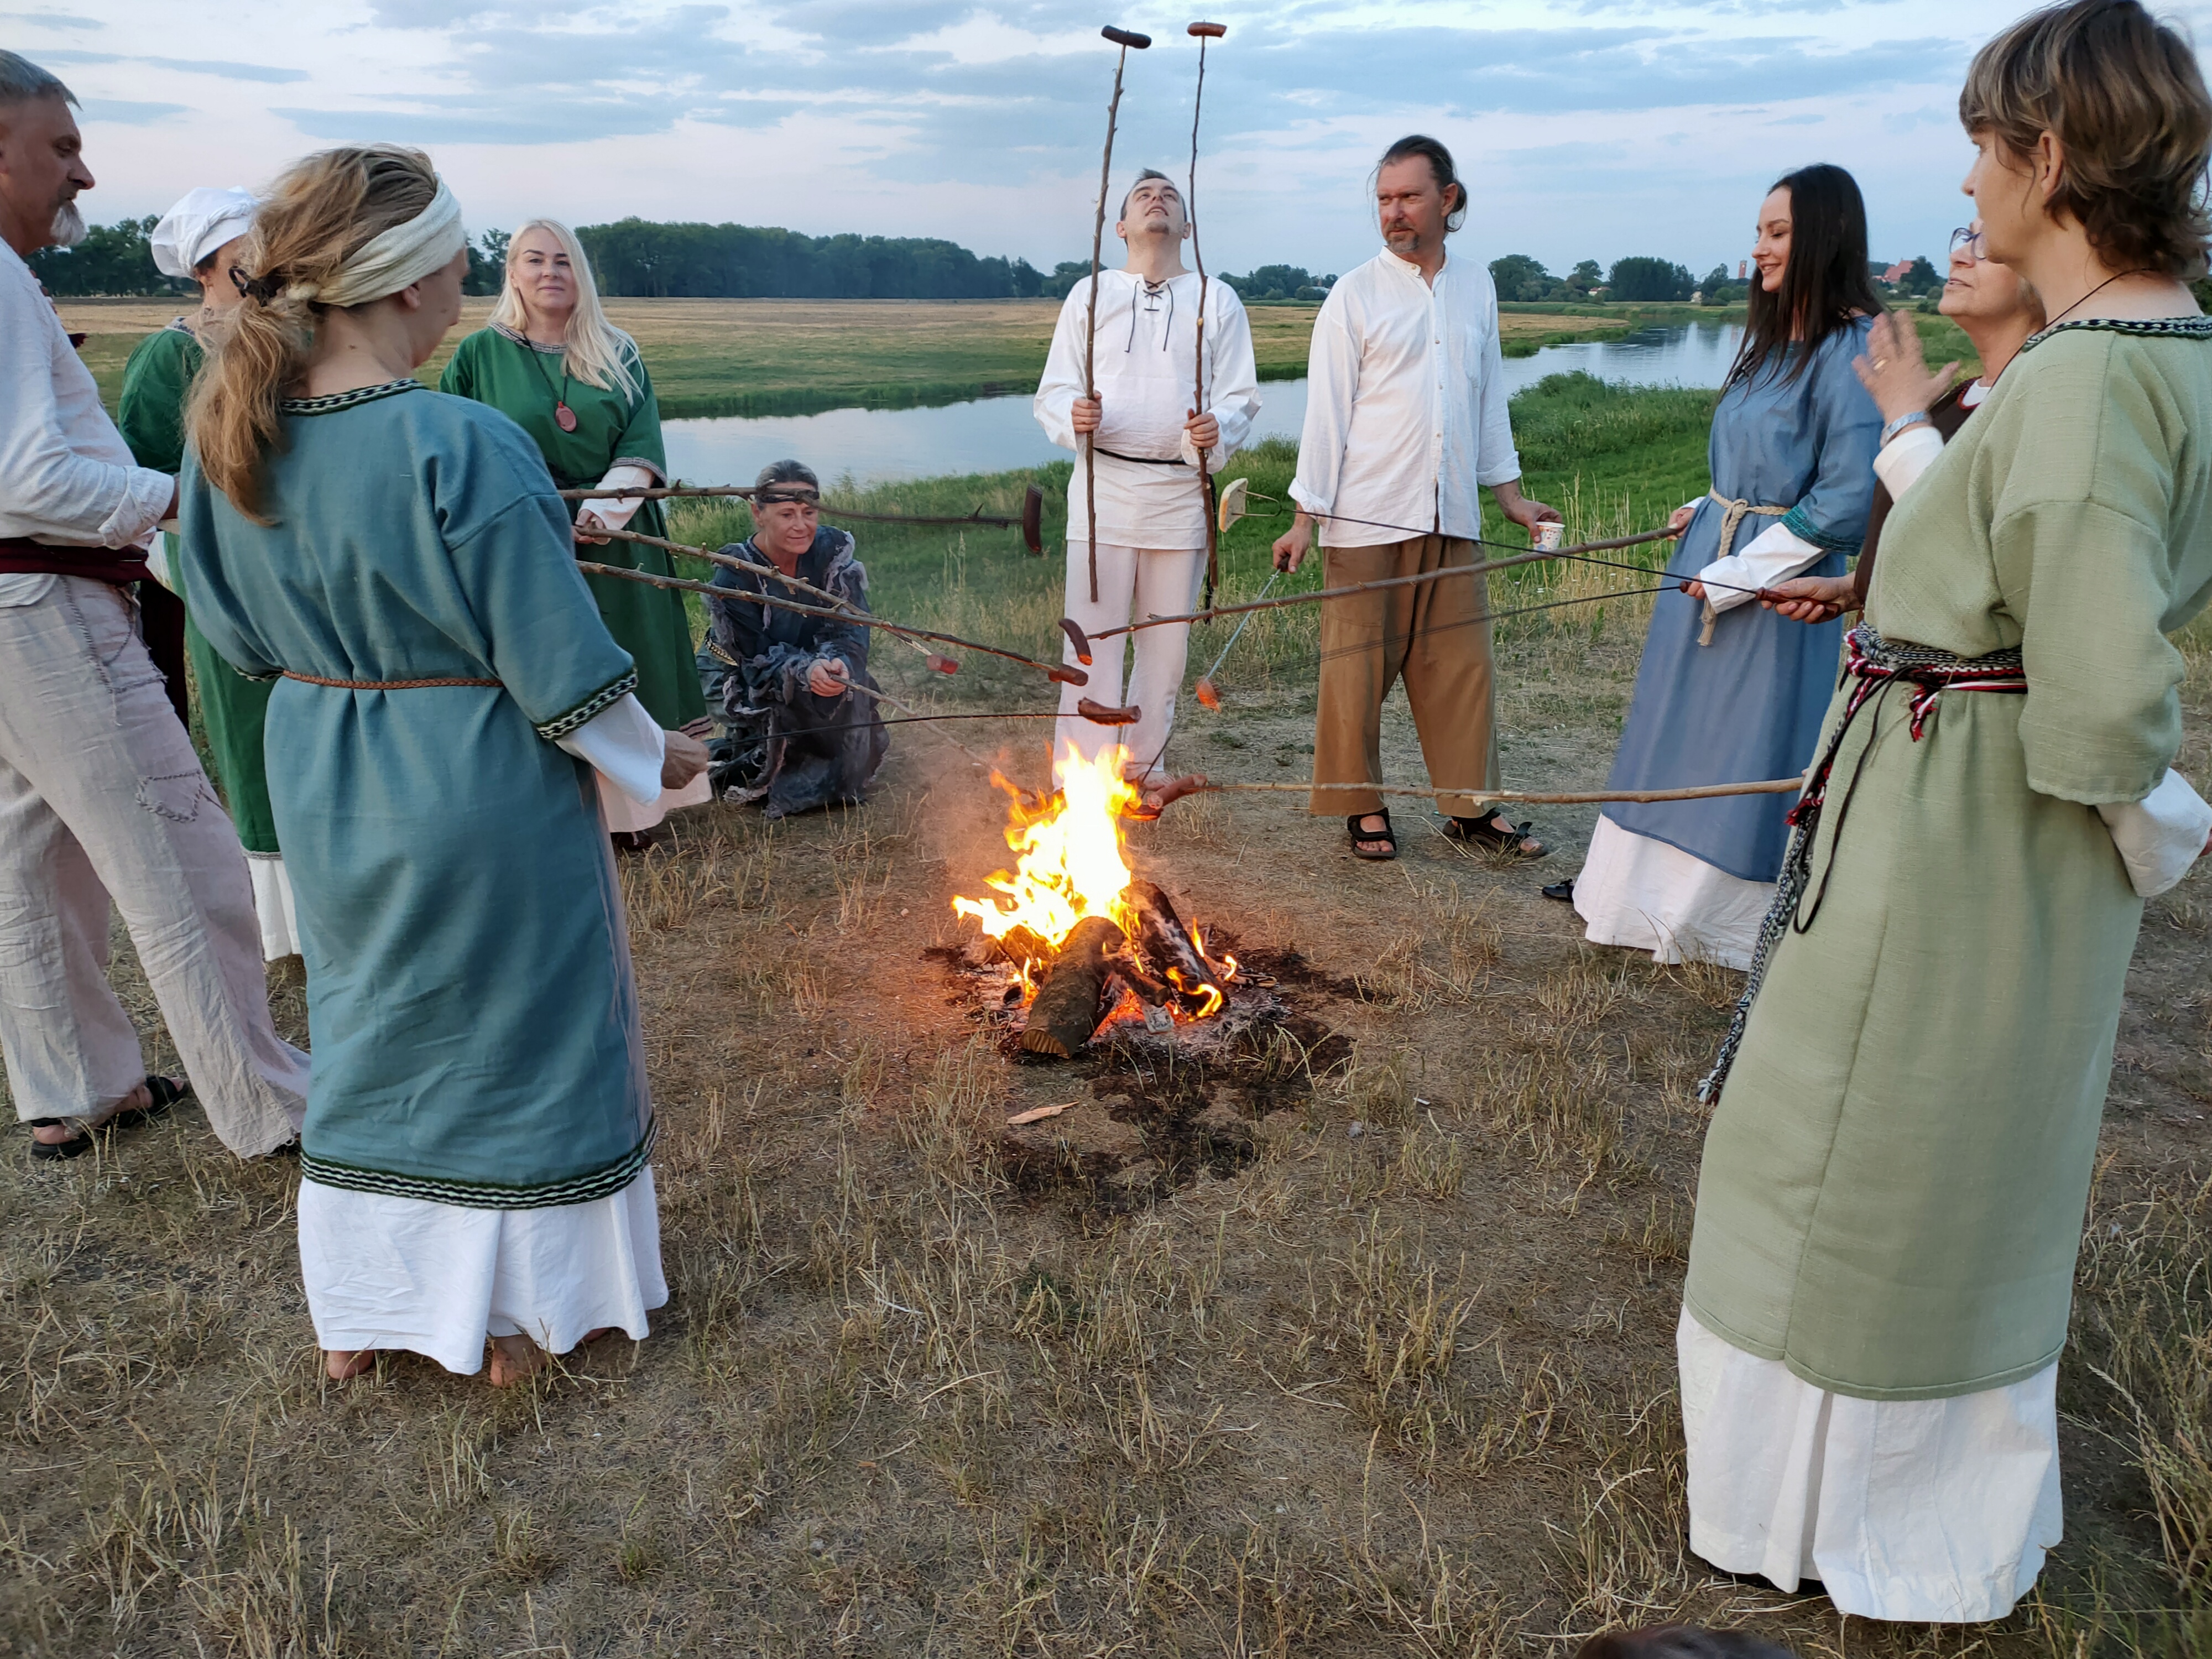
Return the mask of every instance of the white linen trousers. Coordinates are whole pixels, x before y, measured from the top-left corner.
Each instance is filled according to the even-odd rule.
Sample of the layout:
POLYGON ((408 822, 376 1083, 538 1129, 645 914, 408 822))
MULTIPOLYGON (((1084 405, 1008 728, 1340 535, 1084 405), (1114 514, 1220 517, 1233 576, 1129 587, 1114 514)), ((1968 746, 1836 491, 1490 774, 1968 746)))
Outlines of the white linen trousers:
POLYGON ((270 1020, 258 926, 245 856, 137 630, 136 601, 119 587, 85 577, 0 576, 0 1045, 19 1118, 102 1116, 147 1076, 139 1036, 106 979, 112 903, 121 914, 194 1090, 223 1144, 244 1158, 265 1153, 295 1139, 304 1116, 309 1060, 277 1037, 270 1020))
MULTIPOLYGON (((1054 776, 1060 779, 1072 750, 1085 764, 1118 744, 1127 750, 1123 772, 1133 781, 1162 781, 1168 774, 1160 763, 1173 728, 1176 704, 1187 664, 1189 624, 1179 623, 1097 642, 1095 634, 1154 615, 1179 615, 1194 609, 1206 558, 1203 549, 1139 549, 1103 543, 1098 547, 1098 601, 1090 601, 1088 543, 1071 538, 1066 544, 1066 614, 1095 641, 1088 686, 1062 685, 1054 732, 1054 776), (1075 711, 1085 697, 1105 705, 1137 704, 1142 716, 1131 726, 1093 725, 1075 711), (1133 665, 1124 679, 1125 664, 1133 644, 1133 665)), ((1073 642, 1063 641, 1063 664, 1079 666, 1073 642)))

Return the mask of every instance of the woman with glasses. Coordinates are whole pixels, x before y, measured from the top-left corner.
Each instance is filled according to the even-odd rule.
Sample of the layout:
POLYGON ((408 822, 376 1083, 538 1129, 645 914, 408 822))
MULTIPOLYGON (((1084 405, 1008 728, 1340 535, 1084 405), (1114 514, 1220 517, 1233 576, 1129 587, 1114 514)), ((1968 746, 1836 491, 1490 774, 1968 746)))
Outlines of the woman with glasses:
MULTIPOLYGON (((1952 232, 1948 274, 1937 309, 1966 332, 1983 368, 1979 377, 1951 385, 1925 401, 1929 424, 1948 442, 1993 390, 2005 367, 2045 319, 2040 299, 2009 267, 1987 258, 1978 222, 1952 232)), ((1762 604, 1794 620, 1817 623, 1865 606, 1882 529, 1893 502, 1887 485, 1876 484, 1863 547, 1852 573, 1847 576, 1807 576, 1772 584, 1762 604)), ((1885 326, 1911 327, 1903 317, 1878 323, 1869 342, 1874 355, 1885 360, 1884 374, 1902 371, 1903 349, 1893 345, 1885 326)), ((1880 403, 1881 396, 1869 359, 1863 360, 1862 374, 1880 403)), ((1942 372, 1948 378, 1957 367, 1953 364, 1942 372)))
MULTIPOLYGON (((1836 166, 1810 166, 1778 181, 1759 208, 1748 328, 1714 417, 1709 450, 1713 490, 1674 515, 1680 542, 1668 568, 1683 591, 1662 593, 1654 608, 1632 707, 1607 787, 1619 793, 1784 778, 1802 771, 1813 755, 1840 646, 1839 625, 1799 626, 1749 603, 1770 583, 1801 574, 1840 577, 1868 520, 1880 416, 1851 369, 1878 306, 1869 276, 1864 204, 1852 176, 1836 166)), ((1771 794, 1605 807, 1579 875, 1546 894, 1574 902, 1591 942, 1649 951, 1661 963, 1702 960, 1747 969, 1787 845, 1789 799, 1771 794)))
POLYGON ((1793 1589, 1814 1578, 1844 1613, 1894 1620, 1980 1621, 2004 1616, 2033 1584, 2062 1529, 2057 1382, 2126 977, 2148 898, 2178 883, 2204 848, 2212 812, 2172 768, 2182 743, 2184 659, 2169 638, 2212 601, 2212 333, 2191 295, 2212 229, 2197 194, 2212 149, 2212 101, 2190 43, 2132 0, 2080 0, 2024 17, 1977 54, 1960 100, 1985 252, 2041 295, 2051 324, 2025 342, 1981 410, 1946 445, 1926 418, 1934 391, 1909 329, 1878 331, 1869 371, 1890 435, 1876 464, 1897 499, 1738 1020, 1700 1094, 1717 1102, 1703 1156, 1678 1341, 1692 1549, 1713 1565, 1793 1589))
MULTIPOLYGON (((568 226, 540 218, 521 225, 508 243, 504 287, 488 327, 464 337, 441 377, 439 390, 490 404, 516 422, 533 439, 560 488, 619 489, 666 484, 665 453, 656 395, 634 340, 605 320, 584 250, 568 226)), ((682 594, 619 578, 586 577, 610 632, 636 664, 639 700, 657 725, 703 737, 708 719, 682 594)), ((659 549, 592 533, 625 528, 665 538, 667 527, 660 503, 611 495, 570 505, 581 556, 599 562, 670 576, 670 555, 659 549)), ((601 805, 617 848, 641 852, 668 811, 710 799, 705 775, 641 808, 615 788, 601 788, 601 805)))

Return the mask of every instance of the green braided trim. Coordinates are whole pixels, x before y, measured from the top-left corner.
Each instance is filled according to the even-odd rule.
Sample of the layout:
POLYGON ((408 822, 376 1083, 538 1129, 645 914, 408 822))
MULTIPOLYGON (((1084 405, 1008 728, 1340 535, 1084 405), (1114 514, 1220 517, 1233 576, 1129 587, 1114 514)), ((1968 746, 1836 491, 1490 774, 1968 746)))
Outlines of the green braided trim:
POLYGON ((302 1150, 300 1161, 302 1176, 327 1187, 418 1200, 465 1208, 501 1210, 550 1208, 592 1202, 622 1191, 634 1182, 648 1161, 657 1137, 657 1119, 649 1122, 639 1144, 628 1154, 598 1170, 556 1182, 519 1185, 478 1182, 401 1175, 323 1160, 302 1150))
POLYGON ((535 729, 542 738, 553 742, 583 726, 635 690, 639 681, 634 667, 574 707, 545 722, 537 724, 535 729))

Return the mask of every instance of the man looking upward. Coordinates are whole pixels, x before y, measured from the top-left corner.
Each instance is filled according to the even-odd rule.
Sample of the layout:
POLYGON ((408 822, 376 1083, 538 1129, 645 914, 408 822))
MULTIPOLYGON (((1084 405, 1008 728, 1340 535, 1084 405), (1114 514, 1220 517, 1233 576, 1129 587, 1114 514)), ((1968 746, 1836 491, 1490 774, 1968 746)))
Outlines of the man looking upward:
MULTIPOLYGON (((1382 155, 1375 185, 1384 251, 1337 282, 1318 313, 1310 350, 1309 399, 1292 495, 1298 507, 1292 527, 1273 544, 1277 568, 1295 572, 1312 549, 1316 522, 1326 526, 1325 585, 1333 587, 1473 564, 1482 528, 1478 485, 1489 488, 1503 516, 1526 529, 1561 518, 1555 509, 1523 497, 1508 414, 1494 284, 1480 263, 1449 260, 1444 239, 1464 221, 1468 198, 1443 144, 1419 134, 1396 142, 1382 155)), ((1494 808, 1480 813, 1465 793, 1498 787, 1486 579, 1455 577, 1324 602, 1314 766, 1317 784, 1381 784, 1380 709, 1394 680, 1402 678, 1446 833, 1527 859, 1548 850, 1494 808)), ((1316 788, 1310 811, 1346 814, 1353 854, 1375 860, 1395 857, 1397 842, 1375 788, 1316 788)))
POLYGON ((125 1127, 167 1109, 184 1091, 176 1079, 148 1076, 134 1025, 106 980, 112 900, 128 927, 168 1030, 218 1136, 241 1157, 265 1153, 294 1138, 307 1084, 308 1060, 274 1035, 245 857, 143 643, 131 584, 147 576, 146 543, 177 501, 171 476, 137 466, 26 260, 44 247, 82 235, 76 196, 92 186, 67 88, 49 72, 0 50, 0 1046, 17 1112, 32 1127, 33 1158, 66 1158, 93 1148, 96 1127, 125 1127))
MULTIPOLYGON (((1204 287, 1205 399, 1194 410, 1200 279, 1184 270, 1179 252, 1192 232, 1179 191, 1164 174, 1146 169, 1127 195, 1115 228, 1129 250, 1125 270, 1099 273, 1096 328, 1097 397, 1085 396, 1085 332, 1091 323, 1091 278, 1077 283, 1066 299, 1033 408, 1038 422, 1054 444, 1074 450, 1092 443, 1097 501, 1097 601, 1091 602, 1084 468, 1078 465, 1070 480, 1066 615, 1089 635, 1127 624, 1135 616, 1179 614, 1193 609, 1204 567, 1207 509, 1195 467, 1205 451, 1209 471, 1218 471, 1248 438, 1261 406, 1249 322, 1234 291, 1212 277, 1204 287)), ((1055 735, 1055 776, 1073 760, 1088 763, 1116 743, 1127 747, 1123 772, 1154 804, 1188 650, 1188 624, 1172 624, 1103 642, 1085 690, 1063 685, 1055 735), (1134 662, 1125 699, 1142 711, 1133 726, 1092 726, 1075 713, 1079 697, 1121 703, 1125 646, 1134 638, 1134 662)), ((1072 642, 1063 660, 1077 662, 1072 642)))

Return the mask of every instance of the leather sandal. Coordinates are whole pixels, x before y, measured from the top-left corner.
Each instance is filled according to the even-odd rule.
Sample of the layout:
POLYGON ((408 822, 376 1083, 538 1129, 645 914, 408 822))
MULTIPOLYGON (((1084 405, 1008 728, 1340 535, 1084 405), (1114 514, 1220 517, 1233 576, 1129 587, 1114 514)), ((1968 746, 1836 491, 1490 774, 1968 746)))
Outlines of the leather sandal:
POLYGON ((1514 825, 1499 810, 1495 809, 1480 817, 1449 817, 1444 829, 1445 836, 1528 861, 1547 856, 1550 848, 1528 833, 1534 826, 1529 822, 1514 825))
POLYGON ((1346 822, 1352 852, 1356 858, 1370 861, 1389 861, 1398 857, 1398 847, 1387 809, 1378 809, 1373 812, 1355 813, 1348 816, 1346 822), (1361 821, 1367 817, 1379 817, 1384 821, 1381 830, 1363 829, 1361 821), (1363 843, 1383 842, 1386 851, 1366 850, 1363 843))
MULTIPOLYGON (((190 1093, 190 1084, 159 1075, 143 1079, 150 1097, 148 1106, 123 1109, 80 1130, 77 1134, 64 1141, 51 1143, 33 1139, 31 1152, 33 1158, 49 1161, 73 1158, 93 1150, 98 1132, 138 1127, 164 1115, 190 1093)), ((68 1120, 51 1117, 30 1120, 27 1126, 33 1128, 62 1127, 68 1120)))

